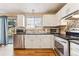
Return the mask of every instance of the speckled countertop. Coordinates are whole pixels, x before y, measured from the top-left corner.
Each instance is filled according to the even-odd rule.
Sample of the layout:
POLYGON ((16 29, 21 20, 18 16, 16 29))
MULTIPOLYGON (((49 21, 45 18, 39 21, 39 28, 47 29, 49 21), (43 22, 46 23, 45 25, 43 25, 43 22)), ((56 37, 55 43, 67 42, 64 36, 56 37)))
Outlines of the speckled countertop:
POLYGON ((53 34, 47 33, 25 33, 23 34, 13 34, 16 35, 52 35, 65 39, 63 40, 67 40, 71 42, 78 43, 79 45, 79 37, 77 38, 67 35, 63 34, 51 33, 53 34))
POLYGON ((79 37, 73 37, 68 35, 62 34, 55 34, 53 35, 64 39, 65 40, 70 41, 68 42, 72 42, 76 44, 79 44, 79 37))
POLYGON ((62 34, 52 34, 58 37, 62 38, 66 40, 79 40, 79 38, 73 37, 68 35, 62 34))

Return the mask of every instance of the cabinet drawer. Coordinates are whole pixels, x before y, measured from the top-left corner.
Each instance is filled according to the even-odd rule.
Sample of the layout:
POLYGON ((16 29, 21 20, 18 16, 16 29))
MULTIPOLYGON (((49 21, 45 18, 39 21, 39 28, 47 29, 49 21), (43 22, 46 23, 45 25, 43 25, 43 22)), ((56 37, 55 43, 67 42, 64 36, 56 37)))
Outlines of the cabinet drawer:
POLYGON ((71 49, 70 55, 73 56, 79 56, 79 55, 78 51, 72 50, 71 49))
POLYGON ((70 55, 73 56, 79 56, 79 45, 75 43, 71 42, 70 43, 70 55))
POLYGON ((71 48, 79 50, 79 45, 75 43, 70 42, 70 46, 71 48))

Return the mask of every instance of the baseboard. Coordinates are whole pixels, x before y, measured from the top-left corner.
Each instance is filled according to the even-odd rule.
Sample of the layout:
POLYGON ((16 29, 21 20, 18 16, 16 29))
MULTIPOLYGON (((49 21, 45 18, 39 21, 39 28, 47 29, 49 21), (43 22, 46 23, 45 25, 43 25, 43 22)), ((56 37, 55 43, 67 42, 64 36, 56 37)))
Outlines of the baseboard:
POLYGON ((25 50, 25 48, 14 48, 14 50, 25 50))
POLYGON ((43 50, 48 49, 53 50, 53 48, 14 48, 14 50, 28 50, 33 49, 31 50, 39 49, 42 50, 40 49, 45 49, 43 50))
POLYGON ((24 48, 27 49, 51 49, 54 50, 52 48, 24 48))

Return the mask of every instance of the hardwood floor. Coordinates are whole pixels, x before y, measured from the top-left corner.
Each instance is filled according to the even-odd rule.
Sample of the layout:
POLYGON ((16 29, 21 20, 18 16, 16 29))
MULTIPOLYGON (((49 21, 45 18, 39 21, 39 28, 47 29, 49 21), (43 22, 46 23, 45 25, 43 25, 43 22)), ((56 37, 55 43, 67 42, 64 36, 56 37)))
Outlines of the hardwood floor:
POLYGON ((33 49, 21 50, 15 50, 13 49, 13 45, 9 44, 11 45, 1 46, 0 47, 0 56, 56 56, 56 52, 55 54, 54 50, 50 49, 33 49))
POLYGON ((56 56, 54 52, 54 50, 48 49, 30 49, 26 50, 14 50, 14 55, 17 56, 56 56))

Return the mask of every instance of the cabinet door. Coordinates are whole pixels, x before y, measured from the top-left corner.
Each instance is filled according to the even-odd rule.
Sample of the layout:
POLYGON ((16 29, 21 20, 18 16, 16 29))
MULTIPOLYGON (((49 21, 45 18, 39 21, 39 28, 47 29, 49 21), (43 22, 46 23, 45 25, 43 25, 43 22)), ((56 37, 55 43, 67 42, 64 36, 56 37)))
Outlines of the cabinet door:
POLYGON ((40 41, 41 43, 40 38, 42 36, 38 35, 35 35, 33 43, 33 48, 42 48, 40 47, 41 45, 40 41))
POLYGON ((26 48, 40 48, 40 40, 38 35, 26 35, 25 44, 26 48))
POLYGON ((50 38, 46 35, 42 35, 41 38, 41 48, 51 48, 50 38))
POLYGON ((21 26, 25 27, 25 16, 23 15, 17 15, 17 23, 16 21, 17 25, 17 26, 21 26))
POLYGON ((75 43, 71 42, 70 43, 70 55, 73 56, 79 56, 79 45, 75 43))
MULTIPOLYGON (((67 4, 62 8, 57 12, 59 13, 57 13, 60 19, 60 20, 64 17, 68 15, 70 13, 71 13, 72 10, 70 9, 73 8, 70 3, 68 4, 67 4)), ((73 5, 73 4, 72 3, 72 5, 73 5)))
POLYGON ((78 6, 79 8, 79 4, 77 3, 72 4, 74 3, 69 3, 67 4, 59 11, 61 14, 61 18, 66 16, 78 10, 79 10, 78 6))
POLYGON ((55 49, 54 48, 54 35, 50 35, 49 38, 50 36, 50 42, 51 48, 55 49))
POLYGON ((56 20, 55 17, 56 19, 55 15, 43 15, 43 26, 56 26, 57 22, 56 24, 56 20))
POLYGON ((69 3, 67 4, 68 10, 66 10, 66 13, 68 11, 68 14, 67 15, 76 11, 79 10, 79 3, 73 3, 75 4, 69 3))
POLYGON ((31 35, 26 35, 25 38, 25 48, 32 48, 33 46, 33 40, 31 35))

